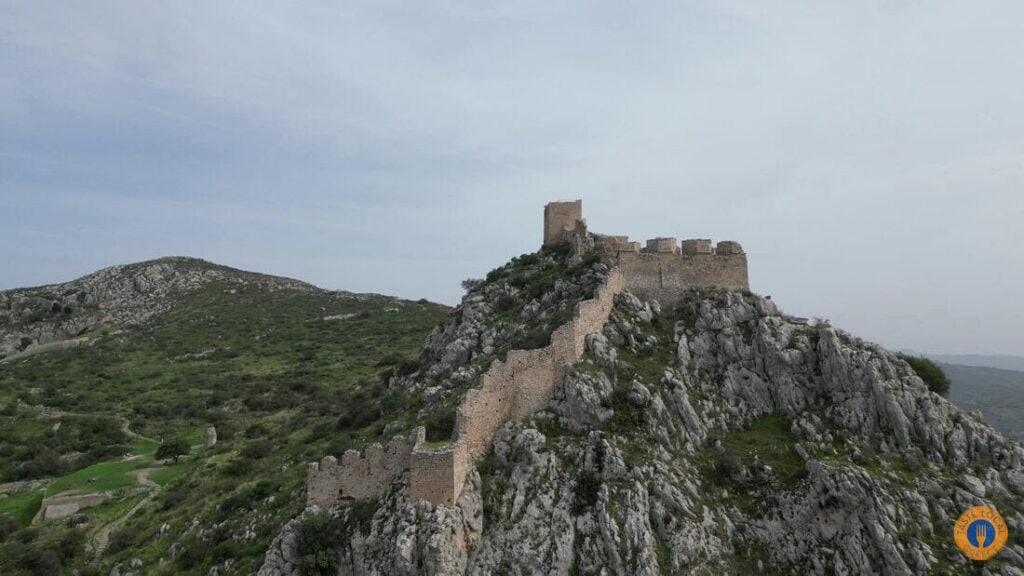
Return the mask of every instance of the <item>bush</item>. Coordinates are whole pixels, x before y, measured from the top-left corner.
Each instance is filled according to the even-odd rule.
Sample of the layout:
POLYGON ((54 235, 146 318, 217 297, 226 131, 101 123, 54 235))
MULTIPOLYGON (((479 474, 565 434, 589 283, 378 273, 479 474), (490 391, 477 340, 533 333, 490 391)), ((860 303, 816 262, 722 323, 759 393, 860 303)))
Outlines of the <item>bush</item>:
POLYGON ((733 453, 725 450, 721 450, 716 457, 714 472, 715 472, 715 478, 718 484, 724 486, 728 486, 732 485, 734 480, 739 476, 742 466, 740 459, 733 453))
POLYGON ((172 458, 176 464, 181 456, 190 454, 190 446, 186 439, 178 438, 165 442, 158 448, 154 457, 158 460, 164 460, 172 458))
POLYGON ((298 526, 296 543, 300 564, 300 573, 307 576, 333 575, 337 573, 339 564, 339 553, 334 547, 342 541, 343 523, 336 517, 324 512, 308 515, 298 526))
POLYGON ((0 514, 0 542, 4 541, 8 535, 12 534, 20 528, 18 521, 13 517, 7 514, 0 514))
POLYGON ((932 361, 926 358, 900 354, 899 357, 910 365, 918 377, 920 377, 932 392, 939 394, 944 397, 948 397, 950 385, 950 381, 942 369, 932 361))
POLYGON ((588 470, 583 470, 577 478, 574 499, 572 506, 572 513, 579 514, 597 504, 602 483, 597 474, 588 470))
POLYGON ((447 440, 451 439, 453 435, 456 419, 455 409, 447 409, 441 412, 436 413, 428 417, 424 422, 424 426, 426 430, 426 440, 431 442, 447 440))
POLYGON ((273 450, 273 446, 268 440, 258 440, 249 443, 244 446, 241 451, 241 455, 244 457, 254 459, 262 459, 272 454, 273 450))

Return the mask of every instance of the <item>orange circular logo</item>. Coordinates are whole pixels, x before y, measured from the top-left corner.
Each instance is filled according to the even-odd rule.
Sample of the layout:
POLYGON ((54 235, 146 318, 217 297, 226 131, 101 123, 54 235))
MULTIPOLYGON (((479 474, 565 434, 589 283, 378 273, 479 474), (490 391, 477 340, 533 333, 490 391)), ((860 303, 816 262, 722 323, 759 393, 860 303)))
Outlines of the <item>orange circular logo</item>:
POLYGON ((964 512, 957 520, 954 530, 954 539, 959 549, 969 558, 973 560, 988 560, 997 554, 1006 543, 1008 536, 1008 530, 1005 522, 997 512, 985 506, 975 506, 964 512))

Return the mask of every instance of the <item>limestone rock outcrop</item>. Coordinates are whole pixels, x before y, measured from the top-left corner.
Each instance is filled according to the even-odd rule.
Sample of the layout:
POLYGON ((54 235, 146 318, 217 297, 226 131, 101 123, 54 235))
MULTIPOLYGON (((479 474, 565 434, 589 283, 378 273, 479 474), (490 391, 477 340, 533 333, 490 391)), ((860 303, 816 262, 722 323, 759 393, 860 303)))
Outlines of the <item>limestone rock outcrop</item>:
MULTIPOLYGON (((912 368, 891 352, 822 323, 814 324, 782 314, 773 302, 747 293, 705 289, 686 291, 673 307, 621 294, 602 333, 586 337, 587 353, 564 373, 549 405, 521 422, 510 422, 498 429, 491 452, 473 464, 466 487, 453 507, 414 501, 400 484, 380 500, 370 521, 336 540, 342 574, 665 574, 688 573, 914 574, 955 573, 968 568, 950 536, 955 519, 970 506, 987 505, 1001 512, 1012 532, 1007 546, 986 567, 989 574, 1020 575, 1024 569, 1024 448, 929 390, 912 368)), ((288 566, 298 565, 282 533, 260 575, 290 574, 288 566)), ((467 345, 465 355, 480 354, 482 341, 467 345)), ((442 353, 437 362, 452 362, 442 353)))

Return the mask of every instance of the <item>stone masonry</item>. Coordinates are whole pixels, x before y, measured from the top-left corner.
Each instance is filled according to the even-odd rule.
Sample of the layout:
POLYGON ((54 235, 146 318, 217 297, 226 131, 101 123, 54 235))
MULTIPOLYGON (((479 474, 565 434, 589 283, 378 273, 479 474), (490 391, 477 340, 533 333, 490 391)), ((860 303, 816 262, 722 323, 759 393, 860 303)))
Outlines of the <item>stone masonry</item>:
POLYGON ((588 231, 585 221, 582 217, 582 201, 551 203, 545 210, 544 243, 552 243, 551 235, 561 231, 561 241, 569 242, 579 252, 594 246, 600 246, 605 261, 619 268, 624 278, 624 288, 641 297, 671 304, 680 296, 685 288, 704 287, 715 287, 733 290, 749 290, 747 258, 740 244, 733 241, 719 241, 716 246, 710 239, 687 239, 677 242, 676 237, 660 237, 648 240, 642 248, 639 242, 630 241, 628 236, 593 234, 588 231), (580 215, 574 223, 566 220, 580 215))
POLYGON ((379 444, 369 446, 364 457, 353 449, 345 453, 340 464, 332 455, 308 466, 307 481, 308 504, 328 508, 348 500, 381 496, 394 481, 408 471, 411 497, 438 505, 453 505, 463 489, 470 462, 486 454, 499 427, 510 421, 520 420, 548 404, 567 367, 582 357, 586 335, 601 331, 609 316, 615 295, 625 290, 670 303, 686 287, 714 286, 729 289, 748 289, 746 256, 738 242, 724 241, 714 246, 706 239, 683 240, 678 246, 674 237, 650 239, 643 250, 626 236, 605 236, 589 234, 582 216, 582 201, 549 203, 545 208, 544 243, 568 241, 577 253, 599 245, 606 261, 613 265, 604 284, 597 289, 594 298, 577 304, 573 319, 552 332, 549 346, 535 350, 509 350, 505 361, 495 361, 481 377, 479 387, 469 390, 458 408, 454 440, 435 449, 426 445, 424 428, 418 426, 408 438, 394 437, 386 449, 379 444))
POLYGON ((578 360, 583 354, 586 335, 600 331, 609 316, 615 295, 622 291, 622 277, 617 269, 612 269, 604 285, 597 289, 595 298, 577 304, 573 320, 557 328, 552 334, 550 344, 542 349, 509 351, 505 361, 495 361, 481 379, 481 387, 469 390, 458 409, 454 441, 440 447, 428 448, 424 441, 424 429, 418 426, 408 439, 394 437, 386 451, 378 443, 368 447, 364 458, 355 450, 347 450, 340 463, 331 455, 317 463, 309 463, 307 473, 307 504, 327 508, 347 500, 380 496, 392 482, 409 469, 411 498, 439 504, 452 505, 463 489, 470 460, 486 454, 498 428, 508 421, 521 419, 545 406, 565 372, 565 366, 578 360))

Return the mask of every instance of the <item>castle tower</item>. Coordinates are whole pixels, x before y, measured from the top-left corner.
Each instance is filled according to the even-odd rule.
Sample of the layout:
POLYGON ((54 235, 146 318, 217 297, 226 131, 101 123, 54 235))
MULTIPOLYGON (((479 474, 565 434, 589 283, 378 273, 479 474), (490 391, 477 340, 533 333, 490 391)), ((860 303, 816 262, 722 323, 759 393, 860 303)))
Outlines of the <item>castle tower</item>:
POLYGON ((568 202, 553 202, 545 205, 544 214, 544 235, 543 244, 549 244, 561 242, 565 231, 575 230, 577 220, 582 220, 582 199, 568 202))

